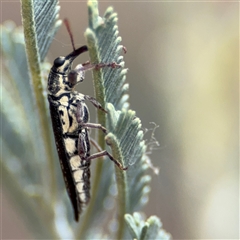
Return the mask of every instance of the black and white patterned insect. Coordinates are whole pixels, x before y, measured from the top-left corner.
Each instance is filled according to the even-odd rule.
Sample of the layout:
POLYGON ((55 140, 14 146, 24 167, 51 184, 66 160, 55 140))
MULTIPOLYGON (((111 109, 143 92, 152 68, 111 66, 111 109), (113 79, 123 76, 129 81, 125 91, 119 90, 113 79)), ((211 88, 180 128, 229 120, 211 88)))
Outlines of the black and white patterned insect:
POLYGON ((48 78, 48 97, 49 105, 56 145, 66 187, 74 210, 75 220, 78 221, 82 208, 89 202, 90 196, 90 168, 91 160, 103 156, 108 156, 120 169, 125 170, 125 168, 106 151, 101 151, 91 155, 90 152, 90 147, 89 128, 97 128, 106 133, 106 129, 99 124, 93 123, 89 123, 89 112, 85 100, 89 101, 97 108, 105 112, 106 112, 94 98, 80 93, 73 89, 76 85, 84 80, 85 71, 93 68, 98 69, 105 66, 116 67, 116 63, 106 64, 91 64, 89 63, 77 65, 74 70, 71 69, 74 59, 88 50, 87 46, 83 46, 77 49, 74 46, 70 29, 67 21, 64 20, 70 35, 74 51, 64 57, 59 57, 55 59, 48 78))

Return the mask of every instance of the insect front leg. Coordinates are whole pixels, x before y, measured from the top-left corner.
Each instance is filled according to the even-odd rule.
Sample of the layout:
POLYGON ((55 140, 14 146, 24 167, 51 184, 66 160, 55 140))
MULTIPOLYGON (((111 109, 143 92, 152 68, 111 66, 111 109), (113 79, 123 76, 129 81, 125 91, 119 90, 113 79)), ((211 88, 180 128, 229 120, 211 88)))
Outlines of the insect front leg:
POLYGON ((118 68, 122 67, 121 65, 116 63, 116 62, 107 63, 91 64, 88 60, 88 62, 82 64, 78 64, 75 69, 71 70, 68 74, 68 80, 72 87, 74 86, 78 83, 83 81, 85 77, 85 73, 86 71, 94 69, 98 70, 105 67, 118 68))
POLYGON ((121 65, 116 63, 117 62, 103 63, 93 64, 89 61, 86 62, 82 64, 77 65, 75 69, 77 71, 85 71, 94 69, 98 70, 105 67, 115 68, 119 68, 123 67, 121 65))

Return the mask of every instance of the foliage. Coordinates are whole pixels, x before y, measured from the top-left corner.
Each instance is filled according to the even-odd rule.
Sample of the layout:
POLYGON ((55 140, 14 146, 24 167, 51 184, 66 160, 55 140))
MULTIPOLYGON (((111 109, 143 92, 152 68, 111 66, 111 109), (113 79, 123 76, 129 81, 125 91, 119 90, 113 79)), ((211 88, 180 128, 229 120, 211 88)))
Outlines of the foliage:
MULTIPOLYGON (((121 171, 117 168, 113 171, 113 164, 108 161, 97 161, 92 180, 92 197, 89 205, 80 219, 80 227, 73 224, 72 210, 64 188, 53 138, 46 98, 46 71, 50 65, 44 61, 49 47, 55 34, 62 22, 58 19, 58 1, 38 0, 22 0, 21 4, 22 8, 23 30, 8 21, 2 27, 2 36, 1 49, 4 57, 1 106, 2 122, 4 126, 1 133, 1 142, 4 150, 2 155, 1 164, 3 174, 4 186, 9 192, 14 202, 22 211, 22 215, 35 237, 56 239, 63 238, 87 239, 98 238, 114 238, 121 239, 129 236, 125 223, 124 214, 140 210, 148 198, 150 178, 146 172, 148 168, 146 161, 146 145, 143 139, 143 133, 140 119, 136 117, 136 113, 129 109, 128 97, 127 93, 128 85, 125 81, 127 71, 124 67, 123 57, 119 55, 122 51, 121 39, 118 35, 117 23, 117 16, 111 7, 107 9, 103 17, 99 17, 97 1, 88 1, 89 21, 89 26, 85 32, 91 63, 107 63, 116 62, 123 67, 115 69, 107 68, 100 70, 93 70, 94 87, 96 99, 108 110, 108 115, 98 111, 98 122, 107 127, 109 133, 105 136, 100 132, 98 136, 98 143, 104 150, 106 141, 111 148, 113 156, 128 167, 128 171, 121 171), (118 222, 118 229, 109 229, 109 233, 103 232, 103 227, 107 222, 107 216, 112 216, 111 222, 118 222), (117 208, 117 213, 113 211, 113 206, 117 208), (116 202, 116 189, 118 193, 116 202), (114 203, 111 208, 109 203, 114 203)), ((152 232, 157 236, 160 225, 155 219, 146 232, 147 237, 152 232)), ((130 215, 126 215, 127 224, 133 229, 130 215)), ((129 231, 134 238, 134 231, 129 231)))

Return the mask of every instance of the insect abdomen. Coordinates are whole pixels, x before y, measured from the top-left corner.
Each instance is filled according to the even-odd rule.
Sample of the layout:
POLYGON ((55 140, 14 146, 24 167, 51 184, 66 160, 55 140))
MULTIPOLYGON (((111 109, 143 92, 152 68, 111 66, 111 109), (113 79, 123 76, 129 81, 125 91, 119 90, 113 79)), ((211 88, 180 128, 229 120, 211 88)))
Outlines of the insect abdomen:
POLYGON ((76 190, 73 177, 71 173, 72 172, 69 165, 68 160, 67 154, 65 150, 65 145, 63 141, 62 132, 62 128, 60 119, 58 113, 58 106, 54 105, 54 103, 51 97, 49 96, 48 96, 50 112, 52 121, 52 125, 54 133, 55 140, 58 154, 63 175, 68 194, 71 200, 74 210, 75 220, 78 221, 79 215, 81 211, 78 200, 78 194, 76 190))
MULTIPOLYGON (((91 161, 90 161, 86 159, 90 156, 89 151, 85 151, 84 157, 83 155, 81 159, 81 155, 77 150, 79 142, 78 143, 79 139, 74 137, 68 137, 64 139, 66 149, 67 149, 71 148, 72 152, 68 151, 68 155, 69 163, 76 188, 77 193, 79 197, 79 200, 80 204, 85 204, 89 201, 90 197, 90 167, 91 161)), ((82 135, 83 133, 87 133, 87 129, 83 129, 79 134, 82 135)), ((85 137, 85 143, 89 139, 85 137)))

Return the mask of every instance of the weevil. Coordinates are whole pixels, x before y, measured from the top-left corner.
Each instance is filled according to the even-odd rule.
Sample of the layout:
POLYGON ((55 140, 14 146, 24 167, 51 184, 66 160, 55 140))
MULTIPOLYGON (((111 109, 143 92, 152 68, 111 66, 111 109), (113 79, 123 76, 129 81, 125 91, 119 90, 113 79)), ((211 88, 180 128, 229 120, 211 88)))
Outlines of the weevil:
POLYGON ((89 137, 89 128, 96 128, 101 130, 106 134, 106 129, 98 123, 89 123, 89 112, 85 100, 89 101, 97 108, 107 113, 107 112, 95 98, 85 95, 74 90, 76 85, 84 80, 85 72, 90 69, 99 69, 106 66, 112 67, 116 67, 117 63, 103 64, 90 64, 89 62, 77 65, 73 71, 72 68, 72 64, 75 58, 88 50, 87 46, 83 46, 75 49, 73 40, 68 21, 64 20, 65 24, 70 35, 73 48, 73 51, 65 57, 59 57, 54 60, 53 65, 50 71, 48 79, 48 97, 50 113, 52 122, 52 126, 55 138, 56 146, 63 175, 67 191, 73 207, 75 220, 78 221, 83 208, 89 201, 90 197, 90 168, 91 160, 104 156, 108 156, 121 170, 126 170, 113 156, 106 151, 101 151, 91 155, 90 152, 90 145, 91 141, 89 137))

